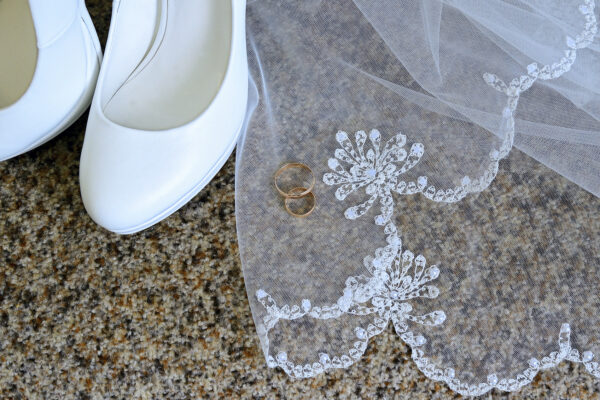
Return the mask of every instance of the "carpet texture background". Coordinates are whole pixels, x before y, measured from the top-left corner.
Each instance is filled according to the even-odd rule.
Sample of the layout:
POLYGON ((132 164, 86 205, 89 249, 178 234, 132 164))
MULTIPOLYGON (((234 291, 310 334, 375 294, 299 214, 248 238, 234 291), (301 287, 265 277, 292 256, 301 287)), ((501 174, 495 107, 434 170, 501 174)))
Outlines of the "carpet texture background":
MULTIPOLYGON (((444 385, 427 379, 413 364, 410 351, 390 328, 372 340, 363 359, 346 371, 335 371, 310 380, 292 380, 279 370, 269 370, 264 362, 248 305, 236 241, 234 202, 234 156, 200 194, 174 215, 154 227, 133 236, 117 236, 98 227, 84 211, 79 192, 78 167, 87 114, 58 138, 27 154, 0 164, 0 399, 128 399, 257 398, 361 398, 446 399, 461 398, 444 385)), ((495 391, 483 397, 494 399, 600 399, 600 385, 582 366, 563 362, 558 368, 540 373, 532 384, 517 393, 508 394, 495 391)), ((87 0, 87 4, 104 46, 110 22, 111 1, 87 0)))

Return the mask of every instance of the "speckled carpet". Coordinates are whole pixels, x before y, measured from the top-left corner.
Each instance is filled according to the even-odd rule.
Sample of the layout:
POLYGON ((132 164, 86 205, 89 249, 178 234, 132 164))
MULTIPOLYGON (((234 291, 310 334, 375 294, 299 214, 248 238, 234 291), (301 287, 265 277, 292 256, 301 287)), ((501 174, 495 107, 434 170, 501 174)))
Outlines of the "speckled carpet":
MULTIPOLYGON (((87 115, 58 138, 28 154, 0 164, 0 252, 0 398, 5 399, 182 399, 205 398, 365 398, 438 399, 461 398, 443 385, 430 380, 417 370, 410 357, 410 351, 391 329, 373 339, 363 359, 346 371, 337 371, 309 380, 292 380, 279 370, 268 370, 260 349, 246 296, 236 240, 234 205, 234 160, 233 156, 211 184, 180 211, 156 226, 134 236, 117 236, 98 227, 86 214, 79 195, 78 165, 87 115)), ((585 372, 583 365, 563 363, 559 368, 539 374, 534 383, 516 394, 493 392, 484 398, 503 399, 600 399, 600 383, 585 372)), ((112 2, 105 0, 86 1, 103 44, 106 40, 112 2)))

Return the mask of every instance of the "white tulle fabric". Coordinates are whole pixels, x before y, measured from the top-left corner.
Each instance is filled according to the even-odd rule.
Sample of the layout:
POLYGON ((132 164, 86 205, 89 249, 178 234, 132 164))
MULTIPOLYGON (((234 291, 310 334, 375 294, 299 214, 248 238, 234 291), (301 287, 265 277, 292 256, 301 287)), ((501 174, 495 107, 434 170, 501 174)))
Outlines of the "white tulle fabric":
POLYGON ((417 366, 429 377, 445 382, 460 394, 477 395, 496 388, 513 392, 532 380, 539 370, 552 367, 564 360, 583 363, 588 371, 599 378, 600 304, 598 297, 600 257, 600 44, 598 33, 598 8, 593 0, 256 0, 248 3, 250 66, 258 98, 238 154, 236 196, 239 242, 247 291, 267 363, 297 378, 309 378, 333 368, 345 368, 359 361, 371 338, 391 326, 410 347, 417 366), (287 161, 309 164, 317 176, 315 212, 305 219, 290 217, 273 185, 274 173, 287 161))

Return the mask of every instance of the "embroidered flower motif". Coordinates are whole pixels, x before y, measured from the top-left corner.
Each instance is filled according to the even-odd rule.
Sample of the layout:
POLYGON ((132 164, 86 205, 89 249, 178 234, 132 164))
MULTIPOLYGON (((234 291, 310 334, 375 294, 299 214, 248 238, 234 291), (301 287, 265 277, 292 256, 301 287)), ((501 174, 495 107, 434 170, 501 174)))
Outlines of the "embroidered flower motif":
POLYGON ((589 372, 600 378, 600 365, 591 351, 581 352, 571 346, 571 330, 569 324, 562 324, 559 339, 559 350, 551 352, 540 360, 533 358, 529 360, 529 367, 514 378, 499 379, 496 374, 489 374, 486 382, 476 384, 460 382, 452 368, 442 369, 419 348, 426 343, 425 338, 408 330, 408 321, 430 326, 441 325, 447 317, 443 311, 435 311, 425 315, 415 315, 410 300, 417 298, 437 298, 439 289, 429 283, 439 277, 439 269, 435 266, 427 267, 425 258, 421 255, 415 256, 411 251, 402 251, 402 242, 395 226, 390 222, 393 200, 391 193, 408 194, 422 192, 424 196, 434 201, 457 202, 469 193, 480 192, 489 186, 498 172, 498 162, 507 155, 512 147, 514 132, 514 116, 520 93, 530 88, 536 79, 555 79, 570 69, 576 57, 576 50, 590 46, 598 30, 593 0, 585 0, 579 9, 586 19, 585 30, 574 38, 568 37, 566 54, 559 62, 543 66, 533 63, 527 67, 528 74, 512 80, 508 85, 495 75, 486 73, 483 78, 491 86, 508 96, 507 105, 503 112, 505 139, 501 147, 490 152, 491 162, 484 174, 478 178, 463 177, 460 187, 448 189, 437 189, 433 186, 427 187, 427 177, 420 177, 417 182, 398 182, 398 177, 416 165, 424 153, 423 144, 413 144, 409 154, 403 149, 407 139, 400 133, 387 142, 382 150, 380 146, 380 133, 375 130, 368 135, 373 146, 365 153, 366 132, 356 132, 356 150, 345 132, 339 132, 336 137, 342 148, 336 150, 334 159, 329 159, 329 166, 335 172, 324 174, 323 181, 329 185, 340 185, 335 196, 341 201, 351 193, 366 186, 366 193, 371 196, 366 203, 347 209, 346 218, 355 219, 367 212, 378 198, 381 204, 383 214, 376 218, 376 224, 385 225, 388 246, 376 250, 375 257, 366 257, 364 263, 369 274, 348 277, 342 296, 334 304, 315 307, 309 299, 303 299, 300 305, 278 306, 272 296, 262 289, 256 290, 256 297, 265 309, 266 315, 257 324, 257 330, 262 339, 269 367, 281 367, 287 374, 300 378, 312 377, 332 368, 348 368, 366 351, 368 339, 382 332, 391 320, 397 333, 412 349, 412 357, 421 371, 428 377, 447 383, 450 388, 466 396, 480 396, 494 388, 507 391, 514 391, 531 382, 540 370, 554 367, 564 360, 582 363, 589 372), (328 353, 320 353, 313 363, 295 364, 283 348, 274 358, 271 353, 269 332, 282 320, 292 321, 307 317, 324 320, 336 318, 344 315, 373 316, 372 322, 365 327, 357 326, 354 331, 356 338, 345 354, 331 357, 328 353), (338 161, 343 161, 351 166, 348 172, 338 161))
POLYGON ((342 148, 338 148, 335 152, 335 158, 329 159, 328 165, 334 172, 326 173, 323 178, 324 183, 331 186, 341 185, 335 192, 337 200, 343 200, 350 194, 363 187, 370 198, 365 202, 356 206, 348 208, 345 212, 346 218, 353 220, 365 214, 379 198, 382 213, 375 218, 375 222, 379 225, 384 225, 390 221, 393 211, 394 202, 392 192, 406 195, 420 192, 427 186, 427 177, 420 177, 417 183, 411 182, 398 181, 398 177, 414 167, 420 160, 424 153, 424 146, 419 143, 413 144, 408 154, 404 147, 406 143, 406 137, 399 133, 391 139, 381 149, 381 135, 379 131, 373 129, 368 136, 372 146, 365 152, 364 146, 368 135, 363 131, 355 133, 356 149, 351 142, 346 132, 341 131, 337 133, 336 138, 342 148), (340 161, 351 166, 347 171, 340 161), (397 166, 401 162, 405 163, 401 166, 397 166))
POLYGON ((323 320, 339 317, 344 314, 367 316, 373 315, 372 323, 365 327, 356 327, 354 332, 358 340, 350 350, 348 355, 336 356, 331 358, 326 354, 320 354, 320 362, 298 367, 289 361, 286 352, 279 353, 276 358, 269 356, 270 366, 280 366, 298 376, 312 376, 317 372, 330 368, 340 368, 349 366, 364 353, 368 339, 382 332, 391 320, 397 333, 412 346, 421 346, 427 342, 423 336, 414 336, 408 329, 408 321, 429 326, 441 325, 447 317, 443 311, 436 311, 423 315, 415 315, 410 300, 417 298, 436 298, 439 293, 438 287, 428 284, 439 276, 439 269, 435 266, 427 267, 425 258, 421 255, 415 256, 409 251, 402 251, 402 242, 394 224, 390 223, 385 228, 388 246, 376 250, 375 257, 365 257, 364 264, 370 275, 353 276, 347 279, 343 294, 335 304, 314 307, 308 299, 303 300, 301 306, 296 305, 279 307, 271 296, 263 290, 258 290, 255 295, 267 312, 258 330, 266 336, 268 353, 268 332, 281 320, 296 320, 307 316, 323 320))
POLYGON ((426 267, 426 259, 421 255, 416 256, 408 250, 402 252, 402 243, 394 224, 388 224, 385 229, 388 239, 388 247, 377 249, 375 257, 367 257, 364 262, 365 266, 370 273, 371 277, 360 276, 348 278, 343 296, 338 300, 337 305, 345 312, 363 314, 377 313, 387 323, 391 319, 398 334, 403 334, 408 330, 407 321, 430 326, 441 325, 445 320, 446 316, 443 311, 437 311, 421 316, 417 316, 412 313, 413 308, 409 301, 415 298, 437 298, 440 289, 428 283, 438 278, 440 272, 437 266, 426 267), (361 309, 356 307, 365 307, 364 303, 369 301, 371 305, 361 309))

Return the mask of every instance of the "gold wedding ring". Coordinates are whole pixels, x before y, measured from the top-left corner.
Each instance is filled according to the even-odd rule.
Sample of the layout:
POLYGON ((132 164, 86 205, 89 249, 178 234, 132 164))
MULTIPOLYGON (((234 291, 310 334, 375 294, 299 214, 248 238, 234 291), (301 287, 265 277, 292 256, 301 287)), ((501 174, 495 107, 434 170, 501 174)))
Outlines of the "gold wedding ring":
MULTIPOLYGON (((291 215, 295 217, 303 218, 309 216, 314 210, 316 206, 316 200, 315 196, 312 192, 308 192, 303 198, 311 199, 312 204, 309 210, 303 213, 296 213, 290 209, 289 204, 292 200, 296 200, 299 198, 289 197, 284 198, 284 204, 287 212, 291 215)), ((307 189, 302 187, 298 187, 293 189, 288 192, 292 194, 295 193, 303 193, 307 189)))
POLYGON ((316 183, 316 179, 314 173, 306 164, 300 163, 289 163, 282 166, 276 173, 274 179, 274 183, 277 190, 284 199, 284 205, 287 212, 294 217, 303 218, 308 216, 313 212, 316 207, 316 197, 312 192, 316 183), (308 171, 312 175, 312 180, 308 187, 301 186, 297 186, 287 191, 282 189, 279 185, 279 179, 284 172, 290 169, 299 169, 308 171), (306 199, 312 203, 308 211, 301 213, 297 213, 290 208, 290 203, 295 200, 306 199))
POLYGON ((279 193, 285 198, 292 198, 297 199, 302 198, 306 196, 311 193, 315 185, 316 181, 315 175, 310 168, 306 165, 302 163, 289 163, 282 166, 276 173, 274 178, 275 186, 279 193), (285 191, 281 189, 278 183, 280 176, 287 170, 296 168, 307 170, 312 175, 312 181, 308 188, 305 188, 300 194, 293 191, 299 187, 297 187, 289 191, 285 191))

